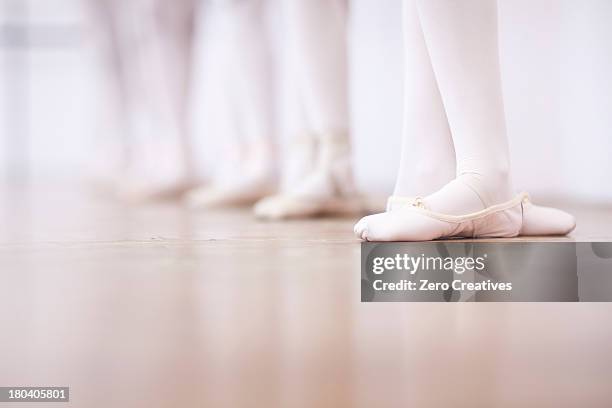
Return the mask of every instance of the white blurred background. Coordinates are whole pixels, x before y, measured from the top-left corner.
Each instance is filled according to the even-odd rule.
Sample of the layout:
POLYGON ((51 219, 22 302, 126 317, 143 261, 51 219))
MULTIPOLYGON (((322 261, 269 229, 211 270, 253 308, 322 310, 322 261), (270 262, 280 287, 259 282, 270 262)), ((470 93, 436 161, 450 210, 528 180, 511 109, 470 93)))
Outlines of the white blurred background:
MULTIPOLYGON (((500 0, 500 38, 506 112, 516 186, 537 195, 577 201, 611 202, 612 198, 612 27, 612 0, 500 0)), ((5 181, 45 183, 82 177, 95 156, 97 79, 92 50, 93 45, 85 21, 81 0, 0 0, 0 177, 5 181)), ((351 95, 355 167, 358 183, 363 190, 385 194, 391 191, 399 158, 402 100, 401 0, 352 0, 351 5, 351 95)), ((196 75, 193 100, 194 112, 193 127, 199 156, 206 158, 205 149, 214 150, 215 135, 207 134, 206 125, 198 114, 200 84, 196 75)))

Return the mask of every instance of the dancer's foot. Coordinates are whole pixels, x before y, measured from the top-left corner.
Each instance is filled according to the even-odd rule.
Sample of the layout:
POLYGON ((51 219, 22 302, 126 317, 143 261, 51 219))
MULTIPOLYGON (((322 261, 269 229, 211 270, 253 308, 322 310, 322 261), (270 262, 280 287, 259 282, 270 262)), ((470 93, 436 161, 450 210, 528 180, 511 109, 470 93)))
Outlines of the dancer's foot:
POLYGON ((193 189, 186 194, 185 200, 189 207, 196 209, 242 206, 249 206, 266 196, 273 193, 276 189, 276 183, 269 177, 246 177, 243 179, 217 185, 204 186, 193 189))
MULTIPOLYGON (((142 160, 134 163, 127 167, 123 175, 117 182, 115 189, 117 198, 124 201, 137 204, 154 201, 179 199, 185 192, 194 187, 195 181, 187 169, 185 163, 177 161, 173 162, 166 162, 159 160, 159 165, 153 165, 154 161, 146 161, 142 160)), ((163 158, 163 152, 159 154, 163 158)))
POLYGON ((256 216, 266 219, 302 218, 329 215, 355 214, 363 210, 361 199, 356 192, 353 181, 350 157, 350 148, 348 136, 344 134, 328 136, 319 140, 316 159, 312 169, 293 185, 288 187, 285 192, 262 199, 255 205, 254 209, 256 216))
POLYGON ((426 241, 442 238, 461 237, 482 238, 513 237, 518 235, 521 225, 522 201, 526 199, 526 195, 519 195, 508 201, 489 207, 482 210, 461 215, 455 215, 433 211, 426 205, 423 199, 415 199, 412 204, 395 210, 362 218, 354 227, 355 234, 362 239, 370 241, 426 241))
POLYGON ((456 237, 510 237, 518 235, 566 235, 574 229, 575 225, 574 217, 558 209, 537 206, 531 203, 527 195, 523 193, 501 206, 489 208, 480 212, 457 217, 423 211, 423 201, 400 197, 391 197, 388 202, 387 212, 365 217, 356 224, 354 230, 355 234, 362 239, 372 241, 417 241, 456 237))
POLYGON ((135 120, 134 127, 130 132, 130 144, 126 147, 125 160, 122 174, 115 188, 116 195, 119 199, 131 203, 142 203, 161 200, 177 200, 189 189, 195 185, 191 160, 182 132, 165 120, 135 120))
POLYGON ((567 235, 575 229, 576 223, 574 216, 561 210, 555 208, 539 206, 529 202, 524 204, 523 209, 523 221, 520 233, 523 236, 530 236, 567 235))
POLYGON ((291 194, 278 194, 276 195, 267 197, 261 200, 255 205, 254 210, 257 217, 264 219, 273 220, 303 218, 327 216, 346 216, 364 213, 366 206, 364 197, 356 195, 352 196, 334 195, 325 197, 319 196, 299 196, 291 194))
POLYGON ((141 177, 126 177, 120 181, 116 190, 116 194, 119 199, 126 202, 134 204, 140 204, 149 202, 171 200, 175 200, 181 197, 190 189, 195 185, 194 181, 188 178, 166 179, 158 179, 141 177))
MULTIPOLYGON (((576 225, 575 218, 570 214, 558 209, 554 208, 535 205, 529 199, 523 202, 523 213, 521 229, 519 235, 524 236, 539 236, 566 235, 573 231, 576 225)), ((392 196, 387 200, 387 212, 392 211, 411 204, 415 198, 392 196)))
POLYGON ((219 169, 212 184, 199 187, 192 190, 185 195, 185 201, 191 208, 198 209, 233 206, 247 206, 252 205, 259 200, 277 190, 277 186, 274 150, 267 143, 258 143, 247 146, 236 146, 229 150, 220 164, 219 169))

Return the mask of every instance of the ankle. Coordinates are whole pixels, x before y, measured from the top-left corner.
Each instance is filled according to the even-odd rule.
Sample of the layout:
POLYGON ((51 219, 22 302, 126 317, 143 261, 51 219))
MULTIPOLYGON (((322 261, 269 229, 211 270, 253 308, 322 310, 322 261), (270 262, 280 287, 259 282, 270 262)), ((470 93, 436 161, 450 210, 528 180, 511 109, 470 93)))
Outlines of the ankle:
POLYGON ((416 163, 412 166, 410 171, 404 172, 400 172, 397 179, 393 193, 394 196, 406 197, 427 196, 437 191, 443 187, 454 178, 453 171, 442 167, 437 163, 433 163, 431 161, 423 163, 416 163))
POLYGON ((485 206, 489 206, 502 203, 512 198, 513 194, 513 189, 510 174, 504 170, 496 170, 491 170, 476 172, 465 172, 457 175, 457 180, 471 188, 478 195, 485 206))
POLYGON ((486 170, 483 173, 488 181, 496 186, 501 187, 507 187, 511 186, 511 178, 509 166, 503 163, 495 166, 486 170))
POLYGON ((351 156, 351 146, 349 136, 347 132, 333 132, 319 135, 317 142, 318 144, 318 160, 322 163, 328 163, 340 159, 344 159, 351 156))

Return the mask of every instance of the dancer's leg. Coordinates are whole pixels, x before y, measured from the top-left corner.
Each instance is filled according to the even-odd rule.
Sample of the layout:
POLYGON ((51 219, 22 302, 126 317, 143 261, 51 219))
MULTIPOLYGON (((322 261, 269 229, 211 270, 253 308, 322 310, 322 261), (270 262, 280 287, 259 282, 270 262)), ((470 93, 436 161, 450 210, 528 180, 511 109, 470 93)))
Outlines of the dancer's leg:
POLYGON ((495 0, 470 0, 459 3, 449 0, 416 1, 421 23, 452 133, 456 156, 457 178, 437 192, 427 198, 428 204, 437 211, 452 214, 466 214, 506 201, 513 196, 509 173, 510 159, 505 124, 499 63, 499 55, 497 35, 497 4, 495 0))
POLYGON ((455 153, 446 115, 421 28, 415 0, 403 0, 404 98, 404 115, 401 156, 399 170, 393 196, 414 197, 428 195, 438 190, 455 177, 455 153))
MULTIPOLYGON (((487 211, 494 205, 508 201, 512 195, 509 174, 509 157, 504 123, 497 50, 496 2, 471 2, 459 5, 447 0, 434 0, 426 2, 418 2, 420 18, 452 131, 457 160, 457 178, 435 193, 425 198, 420 205, 439 213, 458 215, 487 211)), ((501 210, 474 218, 450 221, 418 211, 397 211, 366 218, 360 221, 355 228, 356 233, 363 238, 374 240, 413 240, 432 239, 450 235, 469 236, 513 236, 518 234, 522 224, 524 208, 528 208, 530 213, 538 216, 545 215, 568 215, 561 212, 554 214, 548 209, 540 208, 539 212, 527 203, 522 204, 518 201, 501 210)), ((565 233, 573 228, 573 218, 565 217, 565 228, 559 232, 565 233)), ((543 224, 531 223, 536 227, 543 224)))
POLYGON ((281 133, 289 136, 283 154, 281 163, 282 168, 280 189, 282 193, 289 192, 313 171, 316 158, 316 136, 307 111, 305 87, 300 78, 299 72, 305 62, 300 58, 290 35, 284 35, 295 30, 294 23, 289 19, 288 2, 297 0, 283 0, 281 11, 281 28, 285 38, 280 43, 281 48, 279 54, 283 58, 279 58, 280 71, 279 69, 281 97, 279 105, 281 133))
POLYGON ((346 197, 355 195, 351 171, 349 137, 347 59, 347 6, 344 0, 286 0, 284 4, 285 32, 286 37, 285 52, 289 61, 286 66, 289 70, 285 79, 295 87, 306 116, 308 128, 292 136, 296 137, 312 133, 316 146, 316 155, 311 171, 303 176, 279 195, 260 202, 255 208, 256 214, 262 217, 269 218, 303 217, 339 211, 354 211, 354 200, 347 206, 346 197))
POLYGON ((94 54, 96 73, 99 77, 96 101, 96 116, 95 127, 96 137, 94 149, 97 153, 93 159, 91 176, 94 186, 105 192, 113 192, 124 173, 127 165, 127 126, 125 70, 124 63, 120 57, 119 52, 117 18, 115 14, 118 10, 113 5, 114 0, 88 0, 84 5, 94 38, 94 54))
POLYGON ((312 131, 320 135, 347 132, 349 124, 348 112, 347 23, 347 5, 345 0, 285 0, 285 30, 287 38, 285 51, 292 61, 290 68, 295 70, 290 80, 296 81, 299 85, 308 120, 312 131))
MULTIPOLYGON (((388 202, 387 210, 390 211, 401 206, 404 201, 433 193, 455 178, 455 151, 446 115, 426 45, 417 11, 416 0, 404 0, 402 6, 404 77, 404 113, 400 164, 393 195, 388 202)), ((366 216, 355 225, 355 233, 360 237, 368 222, 376 222, 382 215, 366 216)))
POLYGON ((128 87, 128 102, 130 121, 130 165, 119 191, 120 197, 135 201, 179 196, 192 183, 191 162, 188 152, 187 117, 188 91, 191 57, 194 0, 181 0, 173 3, 173 10, 166 10, 162 0, 136 0, 127 3, 116 1, 114 7, 121 7, 119 17, 121 57, 125 62, 128 87))
POLYGON ((274 105, 274 88, 271 80, 273 76, 270 43, 268 36, 266 21, 266 0, 250 0, 237 3, 234 11, 236 30, 233 44, 237 47, 236 60, 236 65, 239 69, 235 78, 238 93, 237 105, 242 124, 242 129, 246 140, 250 172, 265 173, 267 178, 273 169, 273 163, 275 155, 273 117, 274 105))
POLYGON ((163 74, 163 87, 161 96, 166 98, 159 102, 165 103, 164 110, 168 112, 168 121, 176 134, 180 157, 185 164, 185 169, 192 177, 192 159, 190 155, 189 124, 189 112, 190 90, 192 71, 193 42, 195 30, 195 17, 197 0, 175 0, 171 2, 164 0, 157 0, 155 7, 155 18, 157 25, 158 41, 160 42, 163 74))
POLYGON ((271 81, 272 73, 270 49, 266 26, 266 2, 261 0, 237 1, 236 0, 216 1, 210 10, 216 24, 215 40, 222 42, 223 55, 228 61, 214 61, 226 65, 226 72, 221 73, 230 89, 216 95, 216 99, 231 99, 230 103, 225 103, 231 109, 227 118, 238 125, 236 129, 240 137, 238 144, 234 143, 233 150, 238 152, 241 157, 230 162, 231 167, 218 176, 212 185, 200 187, 189 194, 188 201, 193 207, 205 207, 252 204, 273 191, 275 184, 275 167, 276 163, 273 122, 274 92, 271 81))

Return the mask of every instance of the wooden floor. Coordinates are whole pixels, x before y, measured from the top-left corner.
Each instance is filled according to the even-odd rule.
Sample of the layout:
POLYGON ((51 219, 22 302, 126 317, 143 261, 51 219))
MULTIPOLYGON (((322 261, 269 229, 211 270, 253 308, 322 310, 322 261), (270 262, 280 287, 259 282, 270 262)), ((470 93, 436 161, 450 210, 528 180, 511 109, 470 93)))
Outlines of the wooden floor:
MULTIPOLYGON (((76 191, 38 189, 31 191, 5 191, 0 200, 0 386, 70 386, 72 403, 57 406, 90 407, 458 407, 612 407, 612 304, 520 304, 441 304, 360 304, 359 244, 352 234, 353 219, 260 223, 244 210, 193 213, 171 204, 129 208, 76 191)), ((612 240, 612 212, 608 207, 571 208, 578 215, 578 228, 571 240, 612 240)))

